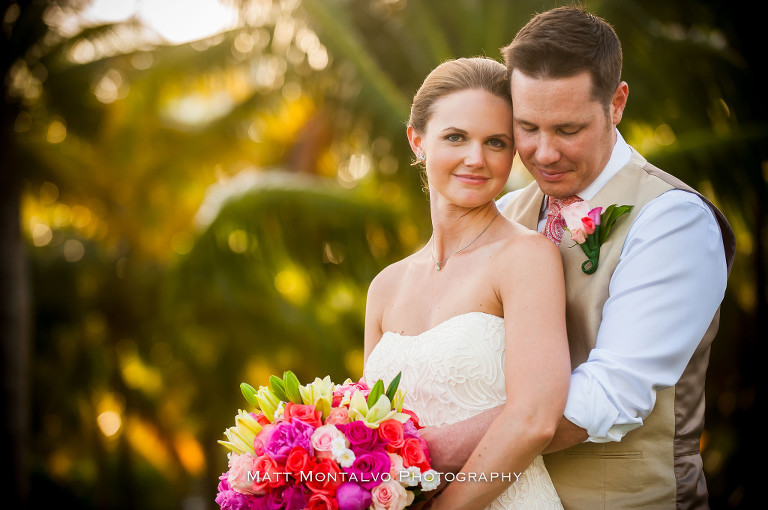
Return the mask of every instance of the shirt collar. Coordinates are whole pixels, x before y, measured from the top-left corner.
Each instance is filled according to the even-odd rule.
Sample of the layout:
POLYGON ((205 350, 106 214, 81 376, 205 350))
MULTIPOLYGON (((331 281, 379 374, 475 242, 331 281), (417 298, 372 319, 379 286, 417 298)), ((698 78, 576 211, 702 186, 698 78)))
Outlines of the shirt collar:
POLYGON ((605 167, 595 180, 584 189, 576 194, 583 200, 589 201, 594 198, 597 194, 613 176, 631 160, 632 151, 630 147, 623 138, 617 128, 616 131, 616 141, 608 162, 605 167))

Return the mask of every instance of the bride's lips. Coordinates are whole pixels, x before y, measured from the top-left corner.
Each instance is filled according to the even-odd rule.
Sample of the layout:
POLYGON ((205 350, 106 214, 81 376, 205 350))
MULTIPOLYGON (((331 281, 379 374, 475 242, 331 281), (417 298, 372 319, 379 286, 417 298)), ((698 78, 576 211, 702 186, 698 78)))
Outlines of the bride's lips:
POLYGON ((473 175, 467 174, 456 174, 455 177, 461 182, 467 184, 474 185, 478 185, 483 184, 489 180, 489 178, 484 176, 473 175))

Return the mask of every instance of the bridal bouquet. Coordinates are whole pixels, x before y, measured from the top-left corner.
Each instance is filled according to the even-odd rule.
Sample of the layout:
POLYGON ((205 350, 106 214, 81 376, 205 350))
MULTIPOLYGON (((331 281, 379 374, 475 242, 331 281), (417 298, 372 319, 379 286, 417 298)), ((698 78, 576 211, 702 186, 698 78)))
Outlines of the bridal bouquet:
POLYGON ((400 374, 385 388, 381 379, 370 387, 362 381, 356 383, 348 379, 341 385, 335 384, 327 377, 302 386, 293 372, 286 371, 282 378, 271 376, 269 385, 256 389, 245 383, 240 384, 242 393, 255 412, 238 411, 234 426, 224 431, 228 441, 218 441, 228 449, 228 471, 221 475, 216 502, 222 510, 364 510, 403 510, 422 492, 435 489, 439 484, 439 474, 431 469, 427 444, 420 436, 418 418, 413 412, 402 408, 404 393, 398 389, 400 374))

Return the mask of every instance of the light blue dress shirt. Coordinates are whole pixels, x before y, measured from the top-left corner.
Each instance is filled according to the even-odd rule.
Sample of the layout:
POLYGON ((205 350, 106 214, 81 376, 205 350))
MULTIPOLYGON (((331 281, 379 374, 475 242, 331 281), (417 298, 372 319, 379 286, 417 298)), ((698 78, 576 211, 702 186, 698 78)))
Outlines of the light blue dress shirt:
MULTIPOLYGON (((618 264, 609 284, 609 297, 605 304, 595 346, 587 360, 572 372, 564 417, 587 431, 591 442, 619 441, 626 433, 640 426, 653 409, 658 391, 676 384, 709 325, 724 296, 727 280, 726 260, 719 226, 710 208, 695 194, 680 190, 670 190, 645 205, 630 228, 624 243, 618 264)), ((617 131, 617 140, 607 166, 596 179, 577 195, 588 202, 630 160, 632 149, 617 131)), ((514 191, 503 196, 497 203, 500 210, 518 192, 514 191)), ((541 232, 546 220, 546 203, 538 224, 541 232)))

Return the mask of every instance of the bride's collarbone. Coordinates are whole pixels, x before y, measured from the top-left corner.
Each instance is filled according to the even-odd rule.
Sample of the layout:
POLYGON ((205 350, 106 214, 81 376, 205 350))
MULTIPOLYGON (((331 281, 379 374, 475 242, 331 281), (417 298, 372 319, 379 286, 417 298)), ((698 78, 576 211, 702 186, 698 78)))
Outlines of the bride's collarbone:
POLYGON ((409 335, 428 330, 452 317, 473 312, 480 312, 492 315, 503 316, 503 308, 493 286, 488 284, 487 280, 448 275, 438 283, 430 282, 431 277, 423 276, 401 286, 390 302, 387 312, 391 329, 401 334, 409 335))

